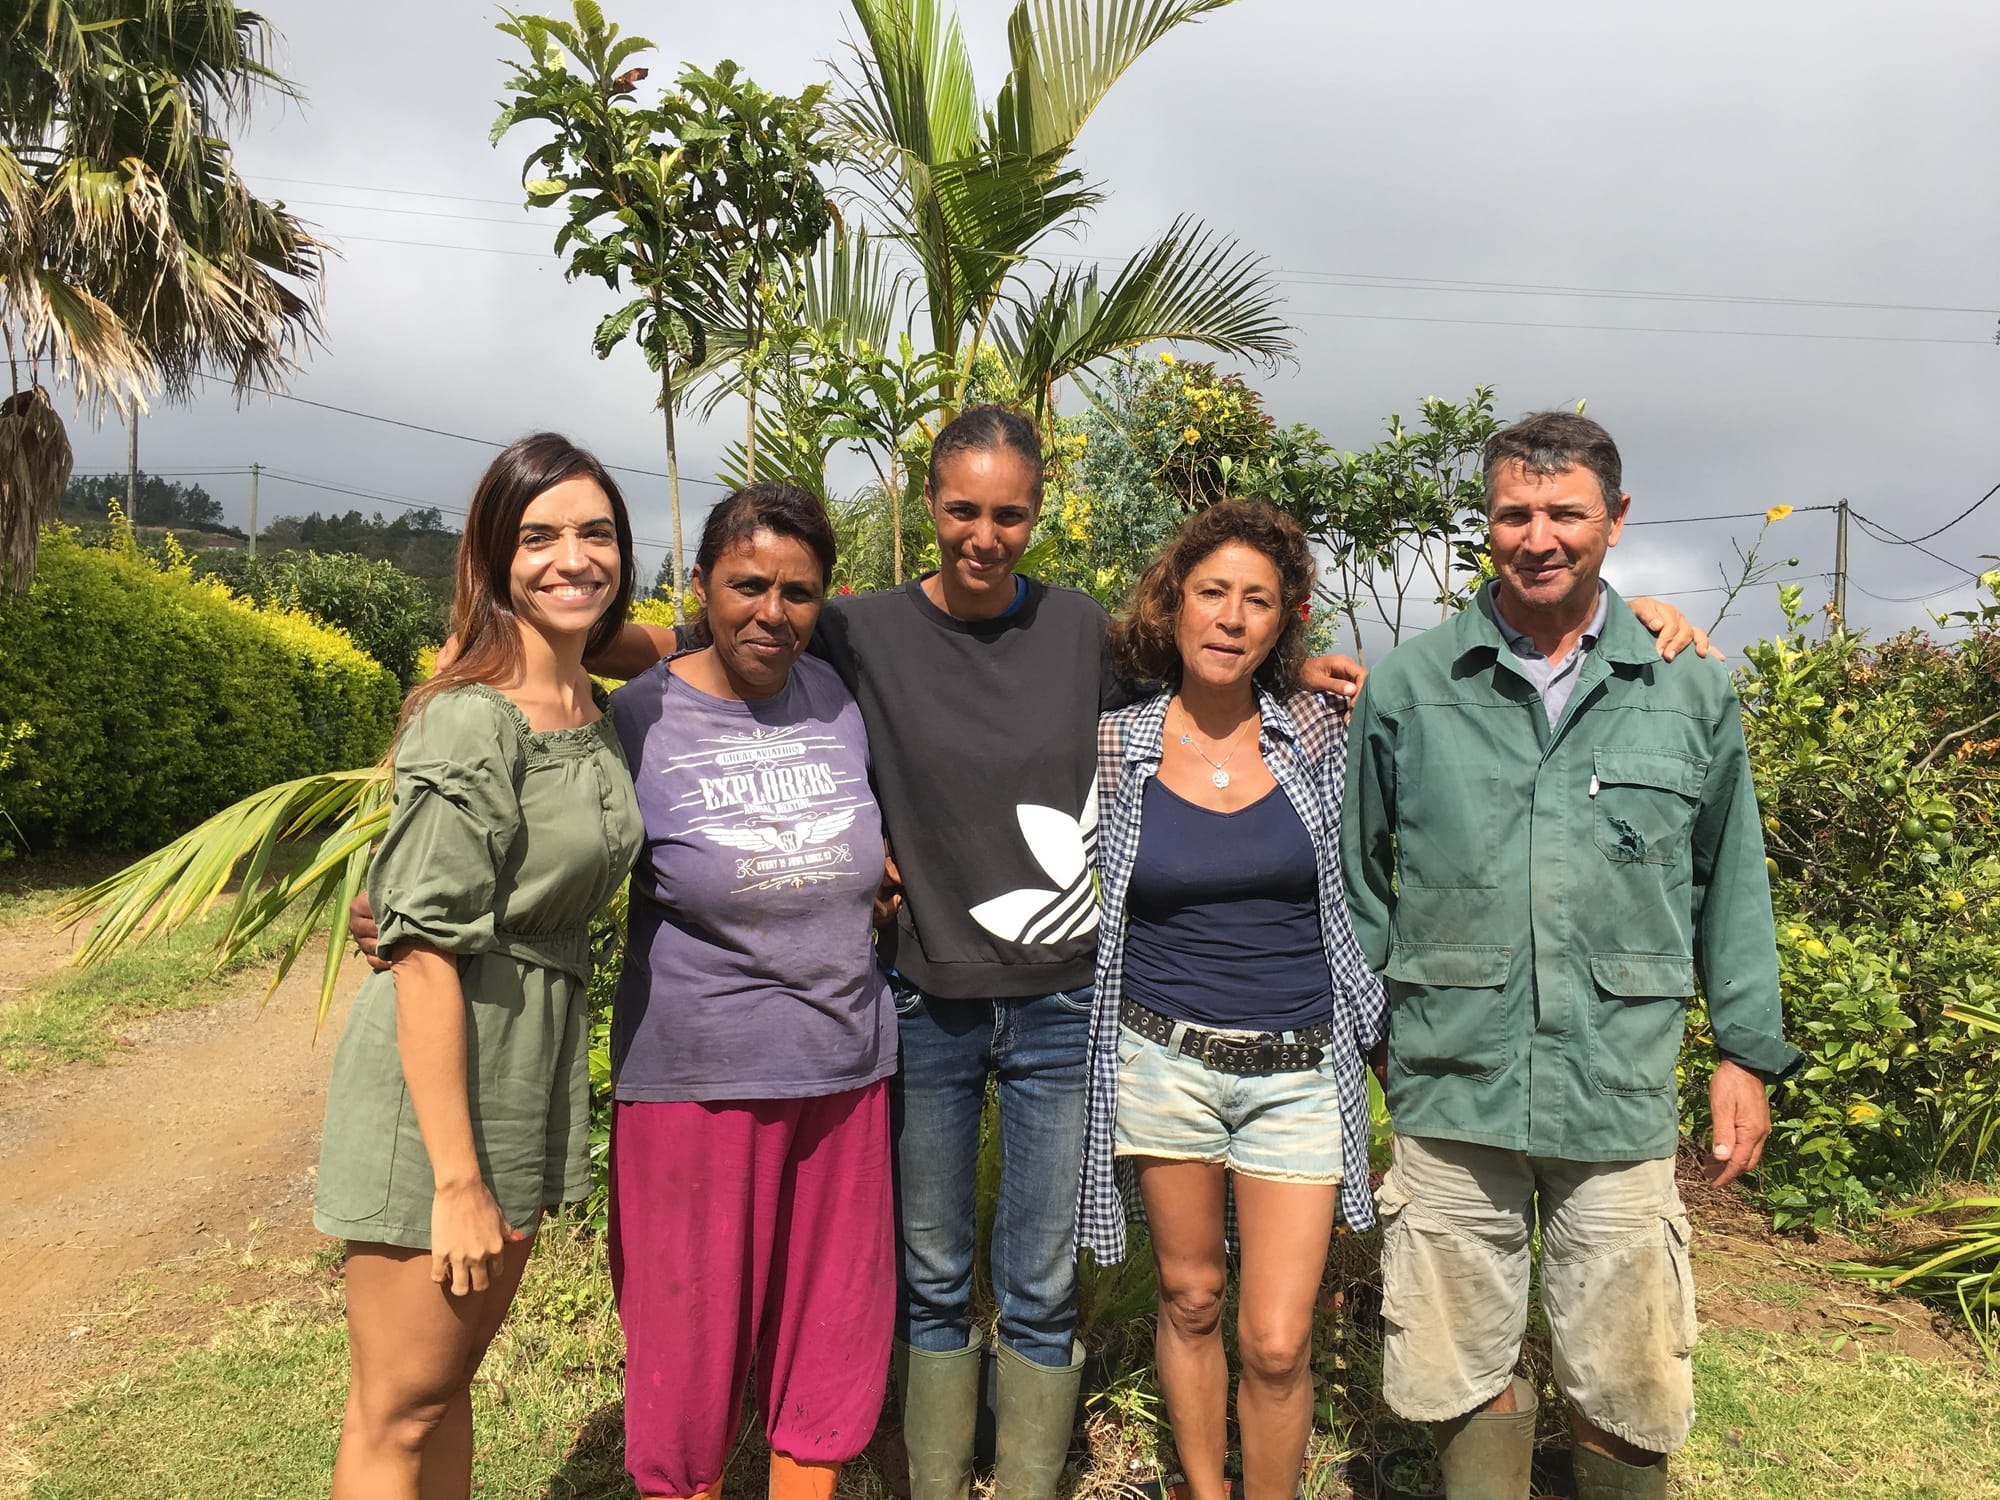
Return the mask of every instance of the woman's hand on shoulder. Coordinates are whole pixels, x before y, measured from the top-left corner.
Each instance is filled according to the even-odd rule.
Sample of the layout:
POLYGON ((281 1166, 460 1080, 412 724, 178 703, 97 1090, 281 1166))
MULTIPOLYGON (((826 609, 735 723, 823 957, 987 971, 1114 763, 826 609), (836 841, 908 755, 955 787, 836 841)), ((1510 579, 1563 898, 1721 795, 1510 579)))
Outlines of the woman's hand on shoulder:
POLYGON ((1345 655, 1333 654, 1308 658, 1301 667, 1301 685, 1304 690, 1332 695, 1349 704, 1358 696, 1366 680, 1367 670, 1357 659, 1345 655))
POLYGON ((431 1218, 432 1280, 454 1296, 484 1291, 500 1271, 502 1255, 507 1244, 526 1237, 507 1223, 484 1180, 474 1176, 468 1180, 440 1183, 434 1195, 431 1218))

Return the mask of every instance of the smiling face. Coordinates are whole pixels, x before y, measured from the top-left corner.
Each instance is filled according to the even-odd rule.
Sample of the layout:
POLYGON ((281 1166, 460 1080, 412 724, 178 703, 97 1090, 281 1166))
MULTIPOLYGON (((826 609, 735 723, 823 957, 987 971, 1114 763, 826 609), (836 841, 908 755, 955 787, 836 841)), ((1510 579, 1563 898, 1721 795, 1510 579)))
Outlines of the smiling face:
POLYGON ((1601 482, 1590 469, 1577 465, 1550 475, 1530 472, 1516 461, 1505 464, 1493 480, 1488 536, 1503 608, 1511 614, 1569 623, 1575 615, 1587 620, 1596 608, 1598 578, 1608 549, 1620 539, 1630 496, 1620 494, 1615 512, 1607 506, 1601 482))
POLYGON ((769 697, 783 688, 792 665, 813 634, 825 592, 825 581, 819 558, 802 540, 760 528, 749 539, 723 551, 711 569, 694 574, 694 587, 703 604, 717 665, 733 696, 746 700, 769 697))
POLYGON ((1259 549, 1233 541, 1204 556, 1189 571, 1182 588, 1175 629, 1184 686, 1194 682, 1211 689, 1227 688, 1249 679, 1275 648, 1285 624, 1280 573, 1275 563, 1259 549))
POLYGON ((551 635, 585 635, 617 597, 620 580, 620 556, 616 522, 610 500, 596 481, 584 475, 564 479, 536 496, 522 512, 509 573, 510 602, 518 620, 551 635))
POLYGON ((1027 546, 1039 511, 1031 468, 1020 456, 1002 445, 987 450, 962 449, 952 453, 938 467, 935 487, 927 486, 926 499, 936 527, 941 561, 936 579, 943 607, 957 619, 991 618, 1005 610, 1015 598, 1014 569, 1027 546))

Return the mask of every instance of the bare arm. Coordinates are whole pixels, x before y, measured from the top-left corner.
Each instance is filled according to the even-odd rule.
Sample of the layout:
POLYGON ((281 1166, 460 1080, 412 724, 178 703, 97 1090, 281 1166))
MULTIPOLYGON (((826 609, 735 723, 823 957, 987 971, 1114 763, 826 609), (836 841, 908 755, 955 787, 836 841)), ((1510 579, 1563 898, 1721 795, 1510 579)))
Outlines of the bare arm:
POLYGON ((432 1279, 456 1294, 486 1290, 507 1242, 522 1238, 506 1222, 482 1176, 473 1135, 468 1097, 465 1004, 454 959, 427 943, 412 940, 400 945, 394 959, 398 1048, 405 1080, 433 1173, 435 1188, 431 1227, 432 1279))
POLYGON ((584 665, 595 676, 625 680, 638 676, 677 649, 674 628, 630 622, 623 626, 617 636, 600 652, 587 658, 584 665))

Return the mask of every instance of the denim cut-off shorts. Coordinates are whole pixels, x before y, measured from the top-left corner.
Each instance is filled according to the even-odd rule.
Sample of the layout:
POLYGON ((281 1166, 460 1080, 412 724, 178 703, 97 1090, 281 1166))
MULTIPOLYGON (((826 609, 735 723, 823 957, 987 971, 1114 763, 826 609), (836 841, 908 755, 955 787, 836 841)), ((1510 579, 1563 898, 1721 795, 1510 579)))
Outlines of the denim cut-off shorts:
MULTIPOLYGON (((1211 1069, 1194 1057, 1170 1055, 1169 1046, 1143 1038, 1121 1024, 1118 1040, 1118 1096, 1113 1147, 1117 1156, 1223 1164, 1240 1175, 1280 1182, 1330 1186, 1342 1180, 1341 1124, 1330 1050, 1317 1069, 1244 1076, 1211 1069)), ((1260 1033, 1219 1031, 1220 1035, 1253 1038, 1260 1033)))

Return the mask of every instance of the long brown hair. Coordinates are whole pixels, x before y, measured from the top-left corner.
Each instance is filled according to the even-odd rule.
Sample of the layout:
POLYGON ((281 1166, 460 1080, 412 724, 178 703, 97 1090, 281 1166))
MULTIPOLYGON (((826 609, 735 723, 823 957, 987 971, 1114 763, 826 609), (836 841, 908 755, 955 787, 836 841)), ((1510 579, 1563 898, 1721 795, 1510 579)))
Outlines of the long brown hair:
POLYGON ((464 684, 509 682, 520 675, 525 661, 518 620, 512 606, 510 576, 522 514, 536 497, 569 478, 588 477, 602 489, 611 505, 620 560, 620 576, 613 600, 593 626, 586 640, 586 656, 608 645, 627 620, 634 591, 635 560, 628 511, 618 485, 595 457, 556 433, 541 432, 519 439, 500 452, 482 476, 474 493, 455 560, 451 631, 458 653, 431 678, 414 686, 406 697, 398 730, 437 695, 464 684))

